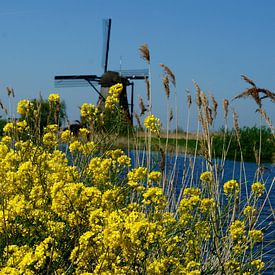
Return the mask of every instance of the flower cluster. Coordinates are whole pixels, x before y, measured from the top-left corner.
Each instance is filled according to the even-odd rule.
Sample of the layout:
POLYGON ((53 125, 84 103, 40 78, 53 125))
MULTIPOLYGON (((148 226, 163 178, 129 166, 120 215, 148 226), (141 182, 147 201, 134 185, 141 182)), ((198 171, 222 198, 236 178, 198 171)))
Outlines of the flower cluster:
POLYGON ((53 93, 48 96, 48 101, 54 103, 59 103, 60 102, 60 98, 59 94, 53 93))
POLYGON ((224 193, 227 195, 233 195, 231 194, 238 196, 239 190, 239 183, 235 180, 230 180, 224 183, 224 193))
MULTIPOLYGON (((226 200, 226 207, 220 207, 221 200, 212 190, 216 183, 212 172, 205 172, 200 175, 201 181, 208 184, 196 185, 192 182, 184 188, 175 201, 168 189, 174 190, 171 185, 166 188, 164 174, 149 167, 134 166, 134 162, 123 150, 103 148, 97 144, 89 129, 81 128, 77 136, 67 129, 61 133, 57 124, 50 124, 46 126, 38 141, 27 138, 30 127, 30 119, 7 123, 4 129, 5 135, 0 142, 0 174, 1 178, 0 191, 0 252, 1 274, 200 274, 207 272, 214 274, 256 274, 264 268, 264 264, 258 253, 252 254, 258 243, 264 240, 263 230, 256 225, 257 200, 265 191, 264 185, 258 183, 252 184, 252 200, 237 211, 233 200, 226 200), (67 147, 62 152, 61 145, 67 147)), ((98 116, 98 109, 92 105, 84 104, 81 108, 81 116, 91 122, 98 116)), ((232 179, 224 184, 224 191, 227 196, 239 194, 239 183, 232 179)), ((145 126, 154 133, 160 133, 160 121, 153 116, 145 118, 145 126)), ((118 98, 123 86, 119 85, 111 88, 111 97, 118 98)), ((20 106, 20 113, 28 112, 28 101, 21 101, 20 106)), ((59 102, 59 97, 51 95, 50 102, 59 102)))
POLYGON ((253 183, 252 186, 252 191, 255 195, 255 196, 259 197, 263 195, 265 191, 265 185, 260 182, 255 182, 257 183, 253 183))
POLYGON ((145 128, 149 130, 158 135, 159 135, 161 126, 160 120, 159 118, 155 118, 155 116, 154 115, 150 115, 145 118, 144 123, 145 128))
POLYGON ((123 85, 120 83, 114 85, 109 88, 109 94, 106 99, 105 102, 105 108, 108 109, 114 109, 115 107, 119 102, 119 98, 121 93, 123 89, 123 85))
POLYGON ((30 111, 33 107, 33 103, 29 100, 24 99, 24 100, 19 101, 17 107, 17 112, 22 115, 25 115, 30 112, 30 111))

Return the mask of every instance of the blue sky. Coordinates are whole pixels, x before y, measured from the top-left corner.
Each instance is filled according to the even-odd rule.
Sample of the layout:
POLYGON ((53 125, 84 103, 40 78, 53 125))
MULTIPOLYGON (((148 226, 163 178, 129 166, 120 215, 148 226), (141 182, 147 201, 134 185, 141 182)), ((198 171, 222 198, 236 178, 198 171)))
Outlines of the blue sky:
MULTIPOLYGON (((222 102, 224 98, 231 99, 249 86, 239 76, 246 73, 259 86, 275 91, 275 0, 260 1, 252 0, 190 0, 160 1, 86 0, 75 1, 67 0, 27 1, 11 0, 9 1, 0 1, 0 99, 8 105, 7 97, 5 92, 6 86, 13 86, 16 96, 12 104, 14 110, 18 100, 25 98, 36 98, 41 93, 44 98, 51 92, 58 92, 65 101, 70 120, 79 119, 78 108, 84 102, 96 103, 98 97, 90 88, 56 89, 53 80, 55 75, 76 74, 101 74, 103 70, 101 66, 102 44, 102 18, 112 18, 112 27, 110 48, 109 69, 118 69, 122 60, 122 69, 141 69, 147 66, 139 56, 138 47, 144 43, 148 43, 151 53, 153 101, 153 111, 165 124, 166 112, 166 101, 161 82, 162 72, 159 64, 164 63, 175 73, 177 81, 177 98, 180 128, 186 128, 186 89, 195 95, 192 79, 196 80, 204 92, 214 94, 219 104, 219 110, 222 111, 222 102)), ((241 126, 252 126, 260 120, 255 113, 256 105, 251 99, 230 102, 238 113, 241 126)), ((264 107, 274 123, 275 120, 274 103, 264 101, 264 107)), ((145 83, 136 83, 135 98, 139 95, 145 98, 145 83)), ((196 129, 196 109, 193 103, 192 110, 191 129, 196 129)), ((222 115, 215 124, 216 129, 222 126, 222 115)), ((138 110, 137 99, 134 109, 138 110)), ((174 105, 173 95, 170 104, 174 105)))

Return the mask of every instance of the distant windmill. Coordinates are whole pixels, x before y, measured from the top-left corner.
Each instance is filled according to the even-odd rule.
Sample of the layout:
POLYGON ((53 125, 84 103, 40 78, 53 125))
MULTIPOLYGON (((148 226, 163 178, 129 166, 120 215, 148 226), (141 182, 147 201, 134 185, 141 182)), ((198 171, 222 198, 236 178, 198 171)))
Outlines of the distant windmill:
POLYGON ((103 75, 99 76, 95 75, 69 75, 55 76, 55 85, 57 88, 62 87, 79 87, 90 86, 99 94, 98 106, 102 107, 105 100, 108 95, 109 88, 113 85, 119 83, 123 83, 123 90, 120 96, 120 104, 133 124, 133 112, 134 84, 133 80, 143 80, 148 78, 148 69, 130 70, 108 71, 108 63, 109 49, 111 29, 111 19, 104 19, 103 22, 103 28, 104 34, 103 41, 102 64, 104 71, 103 75), (131 87, 131 103, 128 105, 127 90, 128 85, 131 87), (100 90, 96 87, 100 84, 100 90), (131 107, 130 112, 129 111, 129 106, 131 107))

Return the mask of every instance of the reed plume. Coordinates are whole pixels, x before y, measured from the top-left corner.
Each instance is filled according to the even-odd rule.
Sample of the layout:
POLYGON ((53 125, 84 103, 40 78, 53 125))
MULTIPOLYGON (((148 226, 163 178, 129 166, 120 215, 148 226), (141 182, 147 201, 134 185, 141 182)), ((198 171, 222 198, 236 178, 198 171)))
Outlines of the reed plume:
POLYGON ((169 98, 170 94, 169 79, 168 75, 165 75, 162 80, 164 88, 167 98, 169 98))
POLYGON ((224 99, 223 104, 224 116, 225 120, 226 120, 228 116, 228 112, 229 102, 227 99, 224 99))
POLYGON ((134 111, 134 115, 138 125, 139 130, 143 130, 143 129, 139 115, 135 112, 134 111))
POLYGON ((169 121, 171 122, 172 121, 174 117, 173 112, 173 111, 171 108, 169 115, 169 121))
POLYGON ((242 98, 252 97, 256 103, 259 107, 260 109, 262 106, 262 99, 268 98, 272 101, 275 102, 275 93, 274 93, 269 90, 262 88, 258 88, 252 80, 251 80, 246 76, 242 75, 242 79, 252 85, 252 87, 245 90, 245 91, 238 95, 233 98, 233 100, 237 99, 242 98))
POLYGON ((175 88, 176 84, 176 78, 174 74, 173 73, 170 68, 163 64, 160 64, 160 65, 164 70, 165 74, 169 77, 169 79, 175 88))
POLYGON ((142 45, 141 45, 139 49, 141 57, 149 64, 150 64, 150 52, 147 44, 146 43, 142 45))
POLYGON ((236 111, 234 109, 233 112, 233 126, 236 132, 237 139, 240 145, 240 129, 238 121, 238 115, 236 111))
POLYGON ((212 106, 213 116, 213 120, 215 120, 217 115, 217 112, 218 104, 214 96, 214 95, 211 94, 212 105, 213 107, 212 106))
POLYGON ((188 108, 190 108, 192 104, 192 98, 190 94, 187 95, 187 100, 188 108))
POLYGON ((274 128, 272 124, 271 120, 267 114, 266 113, 264 109, 262 108, 260 108, 255 111, 261 114, 260 115, 263 117, 267 124, 270 128, 272 132, 272 133, 274 137, 274 128))
POLYGON ((15 96, 14 91, 15 90, 11 87, 6 87, 7 92, 8 96, 10 96, 14 97, 15 96))
POLYGON ((140 110, 141 110, 140 115, 141 117, 147 110, 147 109, 144 104, 143 100, 140 96, 138 97, 140 110))
POLYGON ((255 83, 249 78, 245 75, 241 75, 242 79, 251 85, 255 87, 256 87, 255 83))
POLYGON ((146 88, 147 100, 150 101, 150 82, 148 78, 146 76, 145 78, 146 88))

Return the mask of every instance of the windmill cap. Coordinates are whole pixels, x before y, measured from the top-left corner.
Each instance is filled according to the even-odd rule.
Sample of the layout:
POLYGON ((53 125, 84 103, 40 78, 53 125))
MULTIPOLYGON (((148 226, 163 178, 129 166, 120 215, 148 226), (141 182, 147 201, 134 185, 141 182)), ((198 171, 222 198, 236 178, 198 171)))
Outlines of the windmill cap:
POLYGON ((126 86, 129 85, 129 81, 125 78, 121 76, 120 75, 118 72, 112 71, 108 71, 102 75, 100 80, 99 83, 100 83, 102 87, 112 87, 110 86, 114 85, 118 83, 121 83, 126 86))

